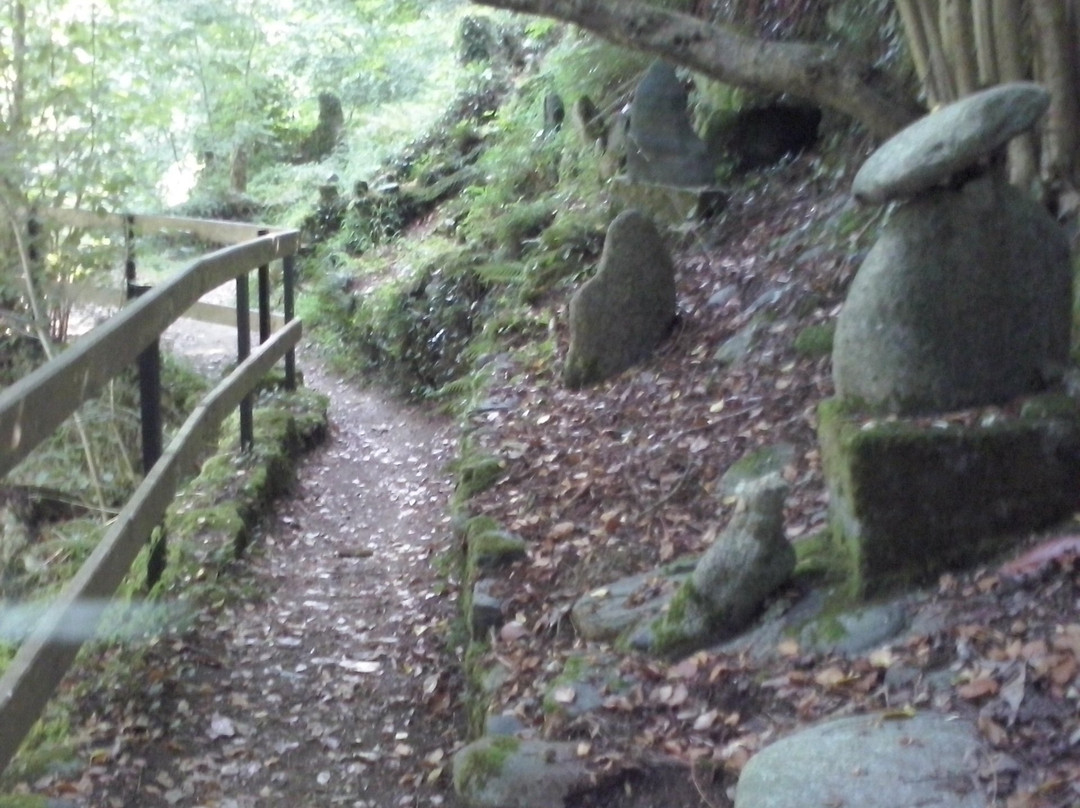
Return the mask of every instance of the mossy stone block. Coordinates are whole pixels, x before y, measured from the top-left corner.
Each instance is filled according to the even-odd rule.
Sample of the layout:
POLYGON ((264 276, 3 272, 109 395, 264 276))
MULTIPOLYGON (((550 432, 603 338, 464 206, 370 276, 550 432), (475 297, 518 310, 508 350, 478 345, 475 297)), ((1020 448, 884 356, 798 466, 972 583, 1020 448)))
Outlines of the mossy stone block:
POLYGON ((975 564, 1001 549, 1011 536, 1047 526, 1073 512, 1080 500, 1080 409, 1068 397, 1048 395, 1036 398, 1018 417, 1003 418, 990 423, 967 425, 906 419, 868 420, 834 398, 820 404, 818 431, 830 501, 830 518, 833 540, 848 560, 852 595, 869 596, 905 585, 926 582, 944 570, 975 564))
POLYGON ((467 548, 466 553, 467 574, 470 581, 475 581, 481 573, 493 570, 527 558, 526 542, 520 535, 501 528, 496 520, 482 515, 470 520, 465 531, 467 548))

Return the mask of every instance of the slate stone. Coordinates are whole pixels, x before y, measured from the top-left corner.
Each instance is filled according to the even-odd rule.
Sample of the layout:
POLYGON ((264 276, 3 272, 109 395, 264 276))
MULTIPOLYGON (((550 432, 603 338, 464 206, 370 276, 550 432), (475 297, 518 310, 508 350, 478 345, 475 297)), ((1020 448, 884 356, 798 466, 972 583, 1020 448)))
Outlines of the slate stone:
POLYGON ((985 175, 957 189, 935 189, 897 208, 855 277, 837 322, 833 353, 833 373, 839 398, 860 403, 868 409, 903 415, 938 412, 1002 402, 1044 389, 1053 368, 1067 365, 1071 324, 1072 280, 1067 239, 1045 210, 1000 178, 985 175))
POLYGON ((579 598, 572 608, 570 615, 576 631, 583 639, 591 641, 612 641, 636 625, 655 618, 690 571, 686 570, 677 573, 661 570, 656 570, 622 579, 597 588, 579 598))
POLYGON ((734 284, 730 284, 723 287, 712 294, 706 303, 709 307, 722 308, 737 297, 738 293, 738 289, 734 284))
POLYGON ((1049 106, 1051 96, 1042 86, 1031 82, 1017 82, 997 86, 965 97, 920 119, 889 139, 866 160, 853 181, 853 194, 862 202, 881 203, 918 194, 944 182, 951 176, 972 166, 1017 135, 1031 128, 1049 106))
POLYGON ((906 720, 890 720, 880 714, 850 717, 826 722, 798 731, 760 751, 743 769, 736 790, 734 808, 807 808, 811 806, 849 806, 853 808, 985 808, 988 799, 978 784, 976 770, 982 748, 978 732, 969 721, 924 712, 906 720))
POLYGON ((471 602, 470 625, 472 636, 477 637, 485 637, 490 629, 499 627, 504 621, 501 601, 490 592, 494 583, 493 579, 481 579, 474 584, 471 602))
POLYGON ((564 370, 564 382, 572 389, 606 379, 647 358, 669 333, 676 316, 676 295, 673 262, 652 220, 635 210, 627 210, 617 216, 608 230, 597 273, 574 294, 570 303, 570 345, 564 370))
POLYGON ((559 808, 570 794, 584 789, 591 784, 591 775, 584 761, 576 755, 577 744, 573 742, 549 742, 497 736, 483 738, 462 748, 453 756, 453 779, 456 792, 468 808, 559 808))
POLYGON ((810 624, 800 633, 800 646, 825 654, 842 654, 852 656, 870 651, 892 640, 908 626, 907 610, 902 602, 894 602, 870 606, 831 616, 810 624))
POLYGON ((707 186, 713 184, 715 167, 704 142, 693 130, 687 108, 687 91, 670 64, 657 59, 649 68, 636 89, 631 105, 627 149, 627 172, 633 180, 682 187, 707 186))
POLYGON ((713 356, 714 361, 723 366, 738 366, 747 358, 753 346, 755 338, 762 325, 760 320, 753 319, 733 335, 726 340, 718 347, 713 356))
POLYGON ((516 715, 504 713, 496 715, 488 715, 485 720, 485 734, 491 736, 514 736, 524 732, 528 728, 516 715))

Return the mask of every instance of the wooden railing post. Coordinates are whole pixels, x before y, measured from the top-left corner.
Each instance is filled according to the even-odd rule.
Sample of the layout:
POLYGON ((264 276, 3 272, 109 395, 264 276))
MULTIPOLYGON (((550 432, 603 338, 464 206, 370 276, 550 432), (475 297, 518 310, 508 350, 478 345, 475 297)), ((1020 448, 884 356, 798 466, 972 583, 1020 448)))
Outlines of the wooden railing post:
MULTIPOLYGON (((160 340, 156 339, 139 354, 137 359, 142 447, 142 470, 144 475, 148 474, 163 452, 163 435, 160 340)), ((129 216, 126 234, 126 254, 125 267, 126 289, 128 299, 134 299, 150 290, 151 286, 136 284, 136 271, 133 246, 134 234, 132 227, 133 217, 129 216)), ((147 588, 152 588, 160 579, 166 565, 167 551, 165 535, 162 531, 157 540, 152 542, 147 562, 146 578, 147 588)))
MULTIPOLYGON (((296 258, 295 254, 290 254, 283 257, 282 261, 283 269, 283 317, 286 325, 294 319, 295 313, 295 278, 296 258)), ((295 390, 297 385, 296 370, 296 360, 295 349, 290 349, 285 355, 285 384, 287 390, 295 390)))
MULTIPOLYGON (((236 278, 236 305, 238 364, 244 362, 251 353, 249 282, 248 274, 244 272, 236 278)), ((239 407, 240 429, 240 447, 242 451, 248 451, 253 448, 254 441, 253 430, 253 396, 249 393, 241 401, 239 407)))
POLYGON ((135 285, 136 281, 135 242, 135 234, 134 230, 135 218, 131 213, 124 216, 125 226, 124 230, 125 246, 125 280, 128 290, 127 295, 128 299, 135 297, 138 293, 132 293, 131 289, 135 285))

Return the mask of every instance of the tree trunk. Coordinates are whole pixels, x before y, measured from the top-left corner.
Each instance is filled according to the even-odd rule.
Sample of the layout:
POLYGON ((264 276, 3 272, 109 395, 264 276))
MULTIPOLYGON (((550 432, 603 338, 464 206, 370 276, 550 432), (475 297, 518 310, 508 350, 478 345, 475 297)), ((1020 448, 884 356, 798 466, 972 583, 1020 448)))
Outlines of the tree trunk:
POLYGON ((963 96, 974 92, 978 86, 978 70, 976 65, 973 22, 968 12, 968 0, 942 0, 941 18, 942 30, 946 51, 950 59, 958 95, 963 96))
MULTIPOLYGON (((1022 81, 1031 77, 1030 67, 1025 59, 1022 39, 1023 19, 1021 0, 993 0, 993 27, 995 39, 996 55, 1002 82, 1022 81)), ((1009 159, 1010 181, 1015 185, 1025 190, 1035 190, 1039 177, 1036 138, 1030 133, 1026 133, 1012 140, 1009 146, 1009 159)), ((1041 197, 1041 192, 1035 195, 1041 197)))
POLYGON ((1079 80, 1068 12, 1062 0, 1032 0, 1032 10, 1041 56, 1042 80, 1049 91, 1052 99, 1046 122, 1045 154, 1044 161, 1051 185, 1060 189, 1076 187, 1075 164, 1077 151, 1080 146, 1080 110, 1075 91, 1079 80))
POLYGON ((934 83, 930 64, 929 47, 926 34, 916 4, 917 0, 896 0, 896 4, 917 75, 927 97, 928 104, 932 107, 941 101, 934 83))
POLYGON ((981 88, 989 87, 997 83, 999 75, 994 44, 994 37, 992 23, 992 12, 991 8, 992 0, 972 0, 972 13, 978 72, 978 81, 981 88))
POLYGON ((844 56, 833 49, 804 43, 779 43, 742 36, 725 27, 710 24, 687 15, 665 11, 635 0, 472 0, 480 5, 555 18, 577 25, 616 44, 654 54, 725 83, 766 91, 790 93, 852 116, 878 137, 889 137, 923 112, 912 98, 880 86, 880 78, 870 65, 844 56))

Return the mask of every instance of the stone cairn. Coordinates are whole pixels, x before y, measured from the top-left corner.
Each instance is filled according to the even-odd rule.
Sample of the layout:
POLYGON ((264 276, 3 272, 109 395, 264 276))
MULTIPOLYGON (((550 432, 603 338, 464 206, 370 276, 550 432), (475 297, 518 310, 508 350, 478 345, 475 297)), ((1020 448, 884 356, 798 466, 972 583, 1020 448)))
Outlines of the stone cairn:
POLYGON ((1048 93, 1035 83, 1011 83, 974 94, 924 117, 881 146, 866 162, 854 179, 853 194, 864 203, 898 203, 855 277, 837 324, 832 364, 837 397, 821 404, 819 430, 830 502, 833 537, 853 561, 852 587, 860 594, 928 579, 945 568, 977 562, 1009 535, 1044 526, 1065 516, 1076 504, 1076 480, 1080 474, 1080 421, 1074 401, 1050 394, 1069 358, 1072 279, 1067 238, 1045 210, 1007 182, 1003 169, 1008 141, 1032 127, 1049 105, 1048 93), (1019 416, 985 415, 970 425, 920 422, 917 417, 1010 403, 1030 396, 1019 416))
POLYGON ((1011 138, 1031 128, 1050 103, 1047 92, 1034 83, 1013 83, 977 93, 920 120, 888 141, 866 161, 853 182, 855 198, 870 203, 900 202, 854 280, 837 326, 833 366, 838 395, 893 414, 938 412, 1005 401, 1044 389, 1049 377, 1063 369, 1068 357, 1071 314, 1071 272, 1067 239, 1045 210, 1006 181, 999 156, 1011 138))

